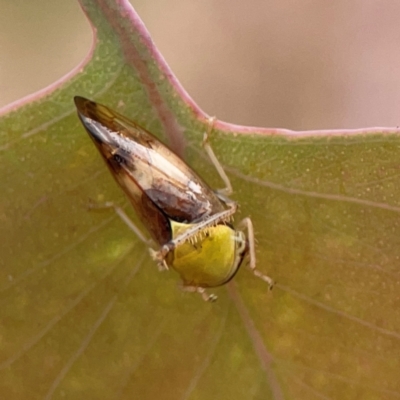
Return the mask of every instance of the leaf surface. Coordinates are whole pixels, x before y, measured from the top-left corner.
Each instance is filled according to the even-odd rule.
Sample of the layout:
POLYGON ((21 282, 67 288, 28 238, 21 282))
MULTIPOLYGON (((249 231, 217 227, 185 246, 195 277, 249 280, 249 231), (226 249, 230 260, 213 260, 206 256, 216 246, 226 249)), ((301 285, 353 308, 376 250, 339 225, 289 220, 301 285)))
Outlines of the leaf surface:
POLYGON ((146 249, 112 212, 87 212, 88 199, 127 204, 79 122, 71 98, 79 94, 112 107, 141 124, 169 144, 214 187, 222 185, 200 146, 208 118, 184 91, 155 48, 142 23, 126 1, 82 0, 82 5, 95 30, 95 45, 86 60, 65 79, 29 98, 3 109, 0 121, 1 236, 0 255, 0 394, 6 399, 157 399, 320 399, 400 399, 400 361, 399 186, 400 129, 379 128, 350 131, 293 132, 287 130, 240 127, 217 121, 211 139, 215 152, 229 174, 241 209, 238 218, 251 215, 256 229, 258 268, 279 282, 272 292, 243 267, 232 284, 215 290, 220 300, 215 304, 203 303, 199 297, 177 290, 178 276, 172 272, 159 274, 146 249))

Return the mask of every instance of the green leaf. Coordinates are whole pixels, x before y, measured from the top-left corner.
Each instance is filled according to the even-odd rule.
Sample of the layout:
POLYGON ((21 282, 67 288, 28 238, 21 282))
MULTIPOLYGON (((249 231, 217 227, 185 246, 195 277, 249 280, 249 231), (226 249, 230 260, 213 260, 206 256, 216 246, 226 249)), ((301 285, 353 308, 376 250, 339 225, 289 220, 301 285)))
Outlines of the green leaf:
POLYGON ((399 180, 400 130, 383 128, 352 131, 295 132, 277 129, 245 128, 217 121, 211 140, 214 150, 231 178, 235 192, 233 198, 241 204, 240 216, 252 216, 256 231, 258 268, 279 282, 272 292, 243 267, 233 282, 214 291, 220 298, 216 304, 203 303, 200 297, 177 290, 178 277, 173 271, 159 274, 146 249, 112 212, 87 211, 88 199, 126 204, 126 199, 109 174, 77 118, 72 99, 77 94, 111 106, 167 141, 214 187, 222 185, 200 146, 207 117, 183 90, 152 43, 139 18, 125 0, 82 0, 83 8, 96 30, 95 44, 90 57, 68 77, 49 88, 2 110, 0 125, 1 232, 0 261, 0 395, 7 399, 157 399, 314 399, 394 399, 400 397, 398 374, 400 367, 399 180))

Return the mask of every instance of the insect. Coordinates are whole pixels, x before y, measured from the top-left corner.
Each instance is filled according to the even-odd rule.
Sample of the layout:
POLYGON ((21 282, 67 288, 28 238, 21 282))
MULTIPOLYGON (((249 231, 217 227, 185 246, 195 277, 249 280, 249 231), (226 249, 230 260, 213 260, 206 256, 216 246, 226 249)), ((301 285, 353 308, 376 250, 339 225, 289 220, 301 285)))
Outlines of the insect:
MULTIPOLYGON (((217 296, 207 293, 206 289, 223 285, 233 278, 243 261, 244 257, 248 254, 250 267, 254 274, 268 283, 271 289, 273 285, 272 279, 260 272, 256 267, 253 226, 250 218, 245 218, 235 229, 230 222, 237 209, 237 204, 227 197, 233 190, 229 180, 208 142, 209 132, 204 135, 203 146, 226 185, 224 189, 214 191, 180 158, 148 131, 132 121, 107 107, 81 97, 74 98, 80 120, 99 151, 114 178, 124 191, 143 224, 147 229, 158 249, 149 248, 151 256, 157 263, 160 269, 174 269, 180 274, 185 290, 200 293, 205 301, 215 301, 217 296), (247 237, 243 231, 247 229, 247 237)), ((121 208, 112 204, 105 205, 114 208, 117 213, 144 243, 151 243, 129 218, 121 208)))

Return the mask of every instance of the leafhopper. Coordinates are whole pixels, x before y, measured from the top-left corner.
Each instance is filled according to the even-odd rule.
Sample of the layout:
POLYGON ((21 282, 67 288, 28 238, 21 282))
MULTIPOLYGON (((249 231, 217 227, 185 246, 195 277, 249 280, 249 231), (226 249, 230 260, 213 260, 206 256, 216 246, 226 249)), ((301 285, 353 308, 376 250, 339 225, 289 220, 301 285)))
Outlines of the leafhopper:
MULTIPOLYGON (((206 289, 223 285, 233 279, 247 254, 251 271, 258 277, 264 280, 272 288, 273 280, 256 269, 253 226, 250 218, 243 219, 236 228, 230 222, 237 209, 237 203, 227 197, 232 193, 232 187, 227 176, 215 155, 209 142, 209 135, 213 124, 203 138, 203 146, 226 186, 223 190, 212 190, 185 162, 147 130, 112 109, 81 97, 74 98, 80 120, 100 153, 114 178, 125 193, 151 238, 150 254, 157 263, 160 269, 173 269, 179 273, 185 290, 200 293, 205 301, 215 301, 217 297, 213 294, 208 294, 206 289)), ((140 228, 133 223, 121 208, 108 203, 144 243, 150 243, 140 228)))

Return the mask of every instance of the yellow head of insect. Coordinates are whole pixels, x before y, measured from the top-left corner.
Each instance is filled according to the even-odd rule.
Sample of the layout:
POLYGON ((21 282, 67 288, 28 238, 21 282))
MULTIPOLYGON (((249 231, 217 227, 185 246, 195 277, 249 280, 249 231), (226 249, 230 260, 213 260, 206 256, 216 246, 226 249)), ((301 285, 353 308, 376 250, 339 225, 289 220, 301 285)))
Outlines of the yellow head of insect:
MULTIPOLYGON (((213 287, 221 285, 230 280, 235 274, 240 266, 247 249, 246 238, 243 232, 234 230, 230 226, 223 224, 219 224, 199 230, 197 234, 175 248, 168 257, 168 262, 180 275, 185 285, 203 287, 213 287)), ((172 222, 172 226, 173 238, 180 235, 193 226, 192 224, 188 224, 172 222)))

